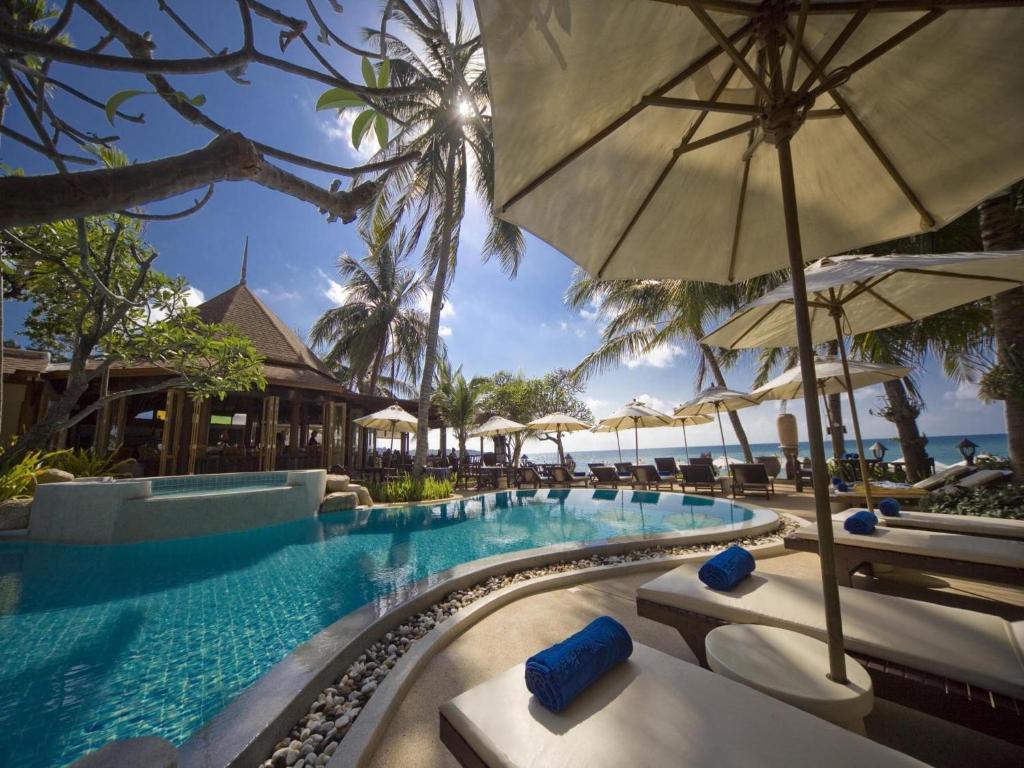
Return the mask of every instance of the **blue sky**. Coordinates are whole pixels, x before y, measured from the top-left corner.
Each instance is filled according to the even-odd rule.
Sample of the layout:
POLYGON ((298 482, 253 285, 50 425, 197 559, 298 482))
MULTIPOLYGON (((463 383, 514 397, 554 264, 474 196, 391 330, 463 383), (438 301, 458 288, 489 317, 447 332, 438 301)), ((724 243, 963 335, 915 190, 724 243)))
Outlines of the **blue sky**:
MULTIPOLYGON (((332 269, 340 253, 360 254, 362 245, 353 225, 330 224, 311 206, 250 183, 224 183, 204 210, 183 221, 148 224, 146 235, 162 254, 157 265, 165 272, 184 275, 200 295, 209 298, 237 282, 243 243, 250 238, 249 285, 292 327, 304 334, 320 314, 341 296, 332 269)), ((518 278, 510 281, 495 263, 483 263, 480 256, 486 226, 479 201, 473 201, 464 224, 457 274, 442 323, 452 360, 471 375, 486 375, 504 367, 537 376, 555 367, 572 367, 598 343, 601 318, 567 310, 562 298, 574 268, 569 259, 530 235, 518 278)), ((368 147, 357 153, 348 137, 349 122, 313 109, 323 87, 264 67, 252 66, 246 75, 253 85, 240 87, 223 75, 172 78, 173 84, 190 95, 205 94, 207 114, 255 139, 330 162, 351 166, 367 156, 368 147)), ((667 409, 695 394, 693 350, 671 347, 591 380, 585 393, 598 418, 638 395, 657 408, 667 409)), ((936 363, 930 362, 918 377, 927 406, 918 423, 929 435, 1004 432, 1002 406, 979 403, 974 387, 944 380, 936 363)), ((149 160, 203 146, 212 135, 186 123, 153 95, 129 101, 122 109, 146 113, 145 127, 118 121, 119 144, 133 160, 149 160)), ((193 45, 149 1, 113 0, 108 3, 132 29, 151 31, 161 57, 199 55, 193 45)), ((179 0, 171 6, 203 31, 213 49, 232 48, 240 41, 237 13, 229 0, 179 0)), ((101 99, 121 90, 148 86, 141 76, 91 72, 57 64, 52 73, 101 99)), ((378 21, 376 2, 349 2, 339 17, 322 4, 336 30, 351 42, 358 42, 358 27, 378 21)), ((776 402, 743 411, 744 426, 753 442, 775 441, 776 402)), ((109 134, 104 115, 56 93, 53 104, 77 126, 109 134)), ((894 435, 892 426, 867 412, 879 405, 879 389, 858 392, 864 434, 875 438, 894 435)), ((0 142, 0 161, 36 174, 51 169, 38 157, 5 139, 0 142)), ((92 45, 102 34, 80 9, 69 31, 79 45, 92 45)), ((359 60, 333 46, 325 53, 348 77, 359 79, 359 60)), ((614 448, 614 435, 573 435, 571 449, 614 448)), ((742 363, 727 376, 733 388, 748 389, 752 378, 750 364, 742 363)), ((707 425, 689 431, 692 445, 717 443, 717 426, 707 425)), ((680 440, 676 430, 651 430, 648 445, 674 445, 680 440)), ((263 50, 276 51, 276 32, 259 22, 257 42, 263 50)), ((25 308, 10 303, 5 308, 9 329, 19 324, 25 308)), ((8 111, 11 128, 32 133, 14 108, 8 111)), ((151 206, 151 211, 171 211, 194 196, 151 206)), ((299 171, 319 183, 329 184, 330 175, 299 171)), ((789 407, 802 422, 802 406, 796 402, 789 407)), ((107 52, 124 53, 113 45, 107 52)))

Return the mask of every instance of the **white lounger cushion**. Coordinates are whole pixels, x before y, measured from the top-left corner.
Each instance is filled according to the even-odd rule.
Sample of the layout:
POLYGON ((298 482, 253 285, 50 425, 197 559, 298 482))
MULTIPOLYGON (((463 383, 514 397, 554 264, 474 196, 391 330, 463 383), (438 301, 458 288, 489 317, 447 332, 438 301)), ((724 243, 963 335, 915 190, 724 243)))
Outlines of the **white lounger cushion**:
MULTIPOLYGON (((879 527, 870 535, 859 535, 848 533, 840 523, 834 523, 833 528, 835 544, 876 549, 969 562, 1018 568, 1024 568, 1024 542, 951 533, 879 527)), ((792 534, 800 539, 818 540, 817 526, 812 524, 798 529, 792 534)))
MULTIPOLYGON (((945 514, 905 510, 901 510, 900 515, 893 517, 878 515, 880 525, 896 528, 904 528, 922 530, 929 530, 978 536, 984 536, 1024 540, 1024 520, 1017 520, 970 515, 945 514)), ((838 523, 843 523, 849 517, 861 509, 853 508, 832 515, 832 519, 838 523)))
POLYGON ((860 768, 880 766, 924 766, 920 762, 723 677, 640 644, 635 644, 633 656, 591 686, 561 714, 553 714, 536 702, 526 688, 522 663, 442 705, 442 714, 489 768, 675 767, 684 768, 738 766, 860 768))
MULTIPOLYGON (((840 586, 844 633, 848 650, 982 687, 1019 699, 1024 698, 1024 621, 1010 622, 996 616, 840 586)), ((778 575, 760 576, 756 572, 730 592, 717 592, 706 587, 697 578, 698 565, 679 567, 638 588, 638 598, 735 623, 753 623, 789 628, 826 640, 822 588, 819 581, 778 575)))

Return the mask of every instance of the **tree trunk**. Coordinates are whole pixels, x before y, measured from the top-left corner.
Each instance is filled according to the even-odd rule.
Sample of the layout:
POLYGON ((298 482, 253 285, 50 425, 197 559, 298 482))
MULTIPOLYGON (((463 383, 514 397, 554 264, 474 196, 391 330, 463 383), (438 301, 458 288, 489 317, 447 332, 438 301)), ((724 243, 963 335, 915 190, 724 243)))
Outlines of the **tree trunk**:
POLYGON ((429 412, 436 364, 441 310, 443 305, 452 246, 454 199, 455 147, 449 144, 445 175, 445 196, 442 214, 442 234, 435 272, 435 276, 429 316, 429 323, 418 404, 417 442, 413 471, 415 476, 421 475, 424 468, 429 448, 429 412))
POLYGON ((9 450, 4 453, 4 461, 16 458, 29 451, 38 451, 45 450, 51 437, 62 428, 63 424, 69 417, 75 406, 88 388, 90 381, 87 373, 83 370, 77 373, 70 373, 66 387, 60 398, 51 404, 44 417, 30 426, 9 450))
MULTIPOLYGON (((1012 374, 1011 381, 1024 382, 1024 288, 1019 287, 996 295, 993 299, 993 318, 998 364, 1012 374)), ((979 207, 982 242, 986 251, 1018 249, 1021 239, 1015 209, 1015 197, 1012 190, 983 202, 979 207)), ((1017 479, 1024 478, 1024 398, 1018 385, 1005 394, 1004 404, 1010 463, 1017 479)))
MULTIPOLYGON (((735 411, 730 411, 728 414, 738 441, 741 447, 746 463, 753 463, 753 456, 749 442, 738 415, 735 411)), ((709 347, 702 345, 700 347, 716 385, 723 388, 727 386, 719 364, 715 355, 709 347)))
POLYGON ((926 451, 927 438, 920 434, 916 420, 920 410, 911 400, 902 380, 883 382, 888 404, 884 417, 896 426, 903 453, 908 482, 916 482, 928 476, 930 468, 926 451))

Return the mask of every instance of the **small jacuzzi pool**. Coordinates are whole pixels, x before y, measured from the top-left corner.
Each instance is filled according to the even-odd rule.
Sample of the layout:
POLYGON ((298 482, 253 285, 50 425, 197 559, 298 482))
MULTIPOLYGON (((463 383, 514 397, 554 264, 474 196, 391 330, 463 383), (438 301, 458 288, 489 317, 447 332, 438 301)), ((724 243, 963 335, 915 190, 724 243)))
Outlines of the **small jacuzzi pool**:
POLYGON ((61 766, 114 738, 156 734, 180 743, 289 652, 341 616, 423 578, 476 559, 557 544, 719 529, 744 530, 775 519, 774 513, 719 500, 673 493, 545 489, 489 494, 446 504, 342 512, 257 529, 200 538, 109 546, 72 546, 27 542, 0 542, 0 766, 61 766))

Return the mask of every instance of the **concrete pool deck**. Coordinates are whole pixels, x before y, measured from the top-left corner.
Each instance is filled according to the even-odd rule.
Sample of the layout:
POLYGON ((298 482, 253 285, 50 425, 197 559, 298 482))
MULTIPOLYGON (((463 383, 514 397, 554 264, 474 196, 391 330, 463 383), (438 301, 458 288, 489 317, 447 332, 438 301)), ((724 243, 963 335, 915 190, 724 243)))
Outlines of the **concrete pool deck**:
MULTIPOLYGON (((694 664, 697 660, 675 630, 636 616, 635 588, 657 575, 651 572, 600 579, 525 597, 483 618, 431 659, 399 705, 376 749, 360 764, 374 768, 396 768, 413 765, 429 768, 457 768, 457 764, 438 739, 438 708, 443 702, 519 663, 533 653, 569 635, 598 615, 609 614, 623 623, 636 640, 694 664)), ((992 767, 1024 765, 1024 749, 879 699, 866 721, 867 737, 941 768, 965 765, 967 761, 992 767)), ((919 598, 926 589, 930 600, 998 614, 1010 619, 1024 618, 1024 590, 895 570, 879 579, 859 585, 887 593, 919 598)), ((757 561, 759 571, 819 579, 817 556, 802 553, 782 555, 757 561)), ((814 516, 811 494, 782 494, 765 506, 807 518, 814 516)))

